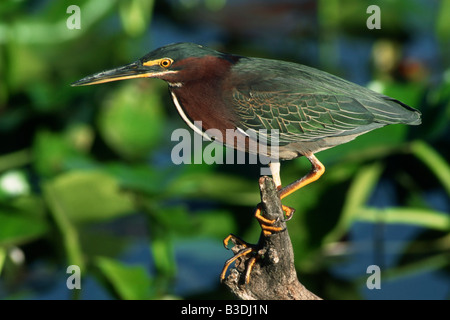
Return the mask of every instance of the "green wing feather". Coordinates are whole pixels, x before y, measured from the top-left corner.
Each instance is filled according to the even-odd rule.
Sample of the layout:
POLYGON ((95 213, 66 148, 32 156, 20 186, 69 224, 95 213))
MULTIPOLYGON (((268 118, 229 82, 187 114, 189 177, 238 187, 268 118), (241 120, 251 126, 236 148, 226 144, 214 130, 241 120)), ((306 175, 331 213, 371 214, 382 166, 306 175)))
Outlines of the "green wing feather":
POLYGON ((267 129, 267 138, 270 142, 272 138, 271 130, 278 129, 279 137, 278 143, 284 145, 292 142, 315 141, 323 138, 358 134, 393 123, 420 124, 420 113, 408 106, 398 101, 324 72, 298 64, 264 59, 251 59, 245 58, 238 63, 239 67, 238 77, 235 81, 236 85, 232 91, 232 104, 240 119, 240 128, 257 132, 261 129, 267 129))
POLYGON ((236 110, 245 128, 255 130, 265 129, 269 132, 274 129, 279 130, 280 142, 285 143, 304 141, 314 141, 329 136, 335 136, 352 132, 356 129, 372 124, 375 117, 365 109, 359 102, 352 98, 321 95, 305 95, 293 93, 252 94, 252 98, 248 99, 237 91, 233 95, 236 110))

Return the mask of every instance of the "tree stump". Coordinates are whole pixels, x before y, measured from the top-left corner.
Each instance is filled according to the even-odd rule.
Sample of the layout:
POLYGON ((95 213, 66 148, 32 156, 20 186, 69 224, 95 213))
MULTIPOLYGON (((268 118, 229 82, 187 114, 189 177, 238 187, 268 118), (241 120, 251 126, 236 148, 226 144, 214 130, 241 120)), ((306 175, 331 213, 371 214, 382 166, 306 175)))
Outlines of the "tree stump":
MULTIPOLYGON (((235 263, 235 268, 230 269, 230 273, 223 282, 231 291, 237 297, 244 300, 322 300, 317 296, 308 290, 299 282, 294 264, 294 257, 292 245, 288 232, 285 220, 285 215, 282 209, 281 201, 277 189, 271 177, 264 176, 259 179, 262 205, 262 216, 271 220, 276 220, 275 227, 283 227, 283 231, 275 233, 266 237, 262 232, 259 240, 255 247, 258 257, 251 272, 249 283, 245 283, 245 278, 247 266, 251 255, 248 255, 238 258, 235 263)), ((232 249, 235 254, 245 247, 241 244, 236 242, 232 249)))

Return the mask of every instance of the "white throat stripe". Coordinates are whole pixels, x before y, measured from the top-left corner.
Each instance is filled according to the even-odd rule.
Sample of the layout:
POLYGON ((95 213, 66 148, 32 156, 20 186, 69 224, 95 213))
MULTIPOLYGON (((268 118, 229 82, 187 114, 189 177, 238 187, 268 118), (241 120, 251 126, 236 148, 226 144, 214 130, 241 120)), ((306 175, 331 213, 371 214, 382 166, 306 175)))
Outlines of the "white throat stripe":
POLYGON ((181 106, 176 96, 172 90, 171 92, 172 98, 178 112, 185 123, 195 132, 199 134, 208 140, 211 140, 211 138, 204 133, 201 129, 194 125, 187 116, 181 106))

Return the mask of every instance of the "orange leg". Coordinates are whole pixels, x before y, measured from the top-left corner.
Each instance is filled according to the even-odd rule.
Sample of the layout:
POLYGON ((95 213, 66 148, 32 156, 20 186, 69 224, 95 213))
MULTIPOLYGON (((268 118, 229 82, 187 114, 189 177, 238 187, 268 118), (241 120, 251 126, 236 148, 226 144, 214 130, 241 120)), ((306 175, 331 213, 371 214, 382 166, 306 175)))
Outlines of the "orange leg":
MULTIPOLYGON (((279 191, 280 198, 282 199, 303 187, 319 179, 326 169, 321 162, 312 154, 306 156, 313 166, 310 172, 302 178, 292 183, 285 188, 281 188, 281 182, 279 174, 279 163, 275 163, 270 166, 273 178, 279 191)), ((224 281, 226 272, 230 265, 239 258, 252 253, 255 254, 257 250, 256 246, 247 243, 241 239, 231 234, 223 240, 224 246, 228 249, 228 244, 231 239, 236 243, 244 247, 244 248, 231 258, 225 262, 220 278, 224 281)), ((255 211, 255 217, 260 223, 264 236, 269 236, 274 232, 279 232, 283 230, 282 228, 273 226, 276 220, 271 220, 266 218, 261 215, 261 203, 259 203, 255 211)), ((250 274, 259 256, 255 255, 249 259, 245 276, 245 283, 249 283, 250 279, 250 274)), ((286 212, 286 220, 290 219, 294 213, 295 209, 282 205, 283 210, 286 212)))
MULTIPOLYGON (((284 198, 303 187, 319 179, 322 174, 324 173, 325 169, 324 165, 312 154, 306 155, 306 156, 312 165, 311 171, 308 174, 284 188, 281 187, 280 170, 280 166, 278 162, 270 164, 270 167, 274 181, 275 182, 280 195, 280 199, 284 198)), ((258 205, 257 210, 255 216, 259 221, 262 228, 265 236, 272 234, 272 232, 278 232, 282 230, 281 228, 277 228, 272 226, 275 221, 269 220, 264 218, 260 213, 261 212, 260 205, 258 205)), ((295 211, 296 210, 292 208, 284 205, 282 205, 283 210, 286 214, 286 221, 291 219, 295 211)))
MULTIPOLYGON (((310 161, 312 166, 311 171, 307 175, 284 188, 283 189, 281 185, 280 172, 280 162, 271 162, 269 165, 273 180, 278 189, 280 193, 280 198, 282 199, 286 197, 292 193, 312 182, 316 181, 325 171, 325 167, 313 154, 309 154, 305 156, 310 161)), ((283 205, 283 211, 286 212, 286 221, 291 219, 295 211, 293 208, 283 205)), ((270 221, 265 221, 256 217, 260 222, 270 224, 270 221)))
POLYGON ((284 188, 280 190, 280 198, 282 199, 303 187, 317 180, 322 176, 325 171, 325 168, 321 162, 312 154, 306 156, 311 163, 312 167, 311 171, 306 175, 300 179, 292 183, 284 188))

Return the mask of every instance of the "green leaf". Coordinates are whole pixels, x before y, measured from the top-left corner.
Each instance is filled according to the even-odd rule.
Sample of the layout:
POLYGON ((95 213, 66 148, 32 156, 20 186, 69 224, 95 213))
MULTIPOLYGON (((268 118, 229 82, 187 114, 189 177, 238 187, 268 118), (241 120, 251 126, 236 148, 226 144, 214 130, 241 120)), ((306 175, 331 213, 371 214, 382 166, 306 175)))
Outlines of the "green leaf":
POLYGON ((145 32, 150 24, 150 19, 152 15, 154 1, 150 0, 128 0, 126 1, 120 1, 119 11, 122 23, 125 30, 128 35, 132 36, 136 36, 140 35, 145 32))
MULTIPOLYGON (((161 232, 161 230, 167 230, 172 233, 183 234, 193 234, 192 230, 194 229, 192 218, 189 214, 188 210, 183 206, 166 206, 162 208, 155 208, 155 203, 149 203, 153 207, 151 211, 151 217, 157 226, 158 230, 153 231, 157 232, 156 237, 160 236, 164 236, 165 231, 161 232)), ((150 227, 153 228, 153 225, 150 227)))
POLYGON ((34 240, 35 239, 43 236, 49 231, 48 218, 46 215, 46 208, 41 198, 34 195, 27 195, 8 199, 7 203, 2 204, 2 208, 0 211, 0 244, 17 245, 34 240))
POLYGON ((31 158, 29 150, 24 149, 26 150, 22 150, 7 154, 4 154, 0 156, 0 172, 15 168, 17 168, 30 162, 31 158))
POLYGON ((167 182, 172 175, 173 170, 170 171, 166 170, 158 170, 146 164, 142 165, 133 165, 122 163, 114 163, 106 166, 105 169, 106 170, 117 179, 121 187, 135 191, 146 193, 153 195, 160 195, 166 187, 167 182))
POLYGON ((380 222, 392 224, 407 224, 443 231, 450 231, 450 216, 445 213, 427 209, 417 208, 388 208, 384 209, 370 208, 360 208, 357 213, 353 218, 358 221, 371 222, 375 223, 380 222))
POLYGON ((24 216, 19 213, 15 212, 12 213, 0 212, 0 246, 4 245, 8 245, 15 244, 15 245, 24 243, 42 236, 48 231, 48 225, 45 220, 37 219, 30 218, 29 216, 24 216))
POLYGON ((441 7, 437 10, 438 14, 438 16, 436 20, 436 32, 441 41, 442 41, 446 44, 450 36, 450 19, 448 19, 448 18, 450 14, 450 2, 446 1, 441 1, 439 2, 441 7))
POLYGON ((447 161, 436 151, 429 145, 423 141, 416 141, 411 144, 411 149, 414 154, 418 158, 427 165, 430 170, 434 173, 436 177, 441 183, 445 189, 450 196, 450 167, 447 161))
POLYGON ((117 180, 109 174, 99 171, 73 171, 61 175, 46 184, 47 190, 51 190, 52 196, 58 207, 69 220, 76 223, 92 222, 95 221, 111 219, 131 213, 134 207, 131 195, 121 191, 117 180))
POLYGON ((76 151, 72 145, 63 135, 45 130, 41 130, 36 135, 33 145, 33 165, 39 173, 45 176, 51 176, 63 170, 65 162, 69 157, 76 155, 76 151))
MULTIPOLYGON (((17 44, 16 38, 15 41, 10 41, 6 47, 9 59, 8 58, 6 77, 7 75, 7 81, 13 92, 22 88, 26 88, 31 85, 33 86, 33 82, 37 79, 44 79, 45 75, 49 68, 49 64, 38 54, 34 53, 29 47, 23 45, 17 44)), ((20 23, 10 27, 18 26, 20 23)), ((0 32, 0 38, 3 36, 0 32)))
MULTIPOLYGON (((448 268, 449 262, 449 256, 448 252, 442 252, 444 253, 435 254, 431 256, 412 262, 392 268, 387 269, 383 273, 383 281, 387 282, 413 276, 419 274, 423 274, 426 272, 446 270, 444 268, 448 268)), ((366 277, 363 282, 367 281, 366 277)))
POLYGON ((119 298, 125 300, 143 300, 152 298, 155 295, 152 291, 152 280, 143 266, 129 266, 113 259, 102 257, 95 258, 95 263, 112 287, 119 298))
POLYGON ((66 211, 64 204, 59 201, 57 189, 49 182, 43 185, 43 195, 50 208, 50 211, 61 235, 63 247, 67 256, 67 261, 69 265, 78 265, 83 271, 84 267, 84 260, 79 239, 78 231, 68 217, 66 211))
POLYGON ((132 235, 126 236, 108 228, 102 229, 88 227, 84 228, 79 228, 79 236, 84 255, 90 260, 92 258, 100 255, 104 257, 109 257, 111 258, 116 257, 124 253, 132 245, 136 238, 132 235))
POLYGON ((101 134, 110 147, 124 157, 131 159, 140 159, 145 157, 160 141, 164 126, 164 117, 161 100, 157 91, 148 86, 143 88, 134 82, 130 82, 118 87, 107 100, 99 115, 98 121, 101 134))
POLYGON ((44 197, 48 204, 51 212, 61 234, 63 241, 63 245, 67 254, 69 263, 77 265, 83 270, 84 260, 79 238, 79 234, 75 223, 88 222, 110 219, 129 213, 133 207, 131 197, 127 194, 121 193, 116 180, 106 173, 95 171, 74 171, 59 176, 43 185, 44 197))
POLYGON ((3 268, 6 258, 7 252, 6 248, 0 246, 0 276, 1 276, 3 268))
POLYGON ((205 237, 209 236, 216 237, 222 237, 232 230, 236 230, 236 226, 232 215, 230 212, 217 210, 205 210, 190 212, 183 206, 171 206, 160 209, 152 210, 151 215, 158 227, 178 236, 182 235, 199 236, 205 237))
POLYGON ((241 177, 223 174, 215 172, 187 172, 182 174, 179 178, 173 181, 168 188, 168 192, 178 196, 193 197, 218 200, 227 203, 239 205, 249 205, 253 206, 260 202, 258 182, 246 180, 241 177))
POLYGON ((232 230, 236 230, 237 227, 231 213, 226 211, 217 211, 210 210, 204 211, 196 212, 192 219, 194 220, 193 222, 196 227, 197 233, 203 236, 207 236, 218 237, 223 238, 223 236, 228 234, 232 230))
POLYGON ((159 273, 166 277, 173 278, 176 274, 176 265, 174 249, 174 245, 173 241, 170 236, 159 234, 159 237, 153 237, 150 245, 151 251, 153 255, 153 259, 155 266, 159 273))
POLYGON ((348 191, 341 215, 340 219, 335 227, 324 239, 324 244, 339 239, 350 227, 359 210, 364 206, 374 189, 381 175, 383 168, 380 163, 377 162, 369 165, 362 166, 354 178, 348 191))

